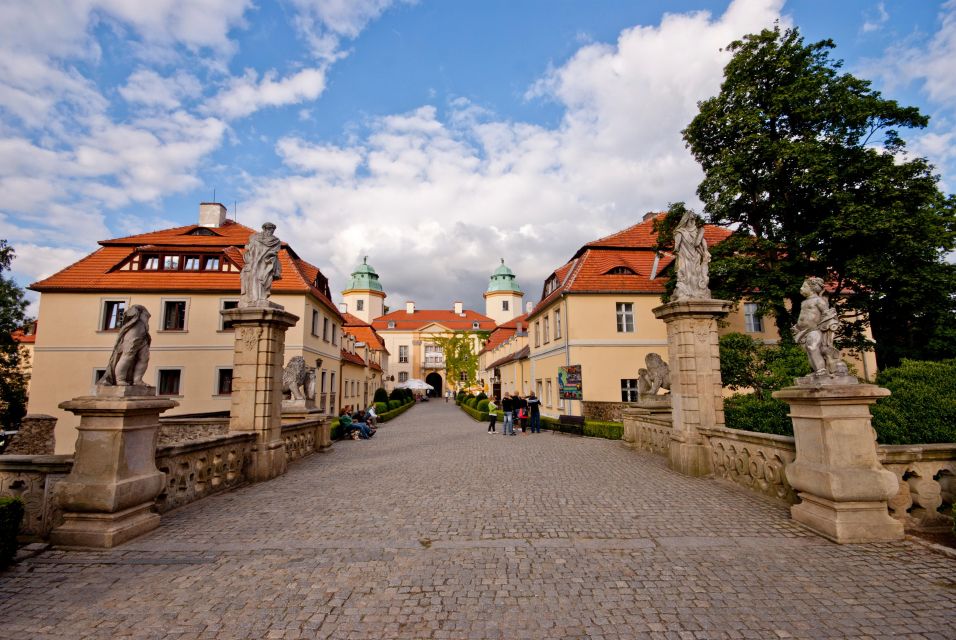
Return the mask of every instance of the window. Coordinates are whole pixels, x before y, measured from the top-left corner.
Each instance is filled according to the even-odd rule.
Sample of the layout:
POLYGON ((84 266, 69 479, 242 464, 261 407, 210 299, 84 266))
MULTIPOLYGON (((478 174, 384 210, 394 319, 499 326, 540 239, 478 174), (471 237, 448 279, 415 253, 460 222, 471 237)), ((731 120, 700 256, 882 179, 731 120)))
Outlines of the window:
POLYGON ((503 302, 502 300, 502 311, 509 311, 509 302, 508 300, 504 300, 503 302))
POLYGON ((745 325, 745 331, 752 333, 756 333, 763 332, 763 326, 762 315, 759 314, 757 308, 757 304, 751 303, 744 303, 745 325))
POLYGON ((232 391, 233 369, 229 368, 221 368, 217 370, 217 378, 216 395, 231 395, 232 391))
POLYGON ((543 297, 547 297, 551 293, 557 289, 559 284, 556 276, 552 276, 546 281, 544 290, 543 297))
POLYGON ((547 378, 546 383, 546 395, 542 399, 549 407, 552 406, 552 380, 547 378))
POLYGON ((537 320, 534 325, 534 342, 536 348, 540 346, 539 323, 537 320))
POLYGON ((408 363, 409 359, 408 355, 409 347, 406 345, 399 345, 399 363, 408 363))
MULTIPOLYGON (((223 310, 235 309, 238 305, 238 300, 232 299, 228 299, 224 300, 221 300, 220 309, 223 310)), ((233 330, 233 324, 231 321, 227 321, 220 315, 221 330, 233 330)))
POLYGON ((323 317, 323 326, 322 337, 324 341, 329 342, 329 331, 330 323, 329 318, 323 317))
POLYGON ((459 375, 459 378, 460 382, 467 383, 468 381, 468 375, 466 371, 461 371, 459 375))
POLYGON ((364 309, 364 300, 357 300, 356 305, 356 310, 359 311, 363 311, 364 309))
POLYGON ((122 323, 125 311, 126 301, 104 301, 104 309, 103 320, 100 328, 105 331, 114 330, 118 330, 122 323))
POLYGON ((554 337, 556 340, 562 338, 561 319, 560 309, 556 309, 554 312, 554 337))
POLYGON ((159 270, 159 256, 151 254, 147 255, 145 254, 140 257, 140 270, 159 270))
POLYGON ((637 379, 621 379, 621 396, 622 402, 636 402, 638 399, 637 379))
POLYGON ((542 388, 542 382, 540 379, 536 380, 536 396, 540 399, 542 396, 543 389, 542 388))
POLYGON ((216 233, 207 228, 200 227, 192 230, 186 235, 199 236, 216 236, 216 233))
POLYGON ((311 334, 317 337, 319 334, 319 321, 320 315, 317 310, 313 309, 312 311, 311 334))
POLYGON ((162 330, 167 331, 183 331, 186 327, 186 300, 168 300, 163 302, 163 311, 162 330))
POLYGON ((184 270, 191 271, 198 271, 200 268, 200 258, 197 256, 185 256, 184 270))
POLYGON ((472 328, 475 329, 479 329, 480 327, 480 322, 478 321, 474 321, 472 325, 472 328))
POLYGON ((168 255, 163 257, 163 270, 172 270, 174 271, 179 269, 180 261, 180 256, 176 255, 168 255))
POLYGON ((398 379, 400 383, 408 382, 407 381, 409 376, 408 372, 399 372, 398 379))
POLYGON ((207 271, 218 271, 220 268, 220 259, 217 255, 217 257, 208 257, 204 258, 204 264, 203 269, 207 271))
POLYGON ((108 369, 102 368, 95 368, 93 374, 93 381, 94 385, 99 384, 100 381, 106 373, 108 369))
POLYGON ((543 319, 543 341, 545 345, 550 342, 549 318, 546 314, 543 319))
POLYGON ((181 369, 159 369, 158 376, 157 395, 170 395, 175 396, 180 395, 181 369))
POLYGON ((338 345, 338 326, 332 323, 331 332, 331 343, 334 345, 338 345))
POLYGON ((634 332, 633 305, 632 303, 616 303, 617 325, 617 332, 634 332))
POLYGON ((387 324, 387 328, 392 329, 393 329, 397 326, 396 325, 395 321, 389 321, 387 324))
POLYGON ((431 344, 426 344, 424 348, 424 363, 426 367, 435 367, 439 368, 444 366, 444 354, 443 350, 440 346, 431 344))
POLYGON ((617 266, 607 271, 604 275, 636 275, 635 271, 630 268, 626 266, 617 266))

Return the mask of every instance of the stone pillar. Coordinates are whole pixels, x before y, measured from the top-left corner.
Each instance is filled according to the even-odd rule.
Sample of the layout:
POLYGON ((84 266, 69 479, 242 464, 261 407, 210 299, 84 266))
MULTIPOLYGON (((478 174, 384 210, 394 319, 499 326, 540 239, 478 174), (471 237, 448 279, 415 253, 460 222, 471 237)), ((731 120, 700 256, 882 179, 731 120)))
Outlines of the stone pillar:
POLYGON ((724 424, 717 326, 717 320, 728 313, 733 303, 712 299, 684 299, 659 306, 653 310, 656 317, 663 320, 667 326, 673 420, 673 429, 669 450, 669 466, 683 474, 693 476, 705 476, 711 474, 711 454, 699 431, 700 428, 722 428, 724 424))
POLYGON ((786 467, 787 479, 802 501, 791 507, 792 518, 837 543, 857 543, 899 540, 903 538, 903 524, 889 516, 887 502, 898 493, 899 485, 896 475, 882 467, 878 458, 875 432, 871 425, 870 405, 891 392, 868 383, 832 386, 794 386, 785 388, 772 394, 790 405, 796 446, 796 459, 786 467))
POLYGON ((281 434, 283 357, 286 331, 300 319, 293 314, 276 307, 241 307, 222 311, 223 318, 232 323, 235 330, 235 345, 229 430, 235 432, 254 432, 257 438, 253 453, 249 477, 254 481, 268 480, 285 473, 287 465, 285 447, 281 434))
POLYGON ((10 442, 4 451, 5 455, 53 455, 55 451, 55 429, 57 418, 43 414, 29 414, 22 419, 20 428, 11 438, 10 442))
POLYGON ((51 532, 51 542, 62 545, 112 548, 159 526, 160 516, 153 512, 154 501, 164 487, 165 475, 156 468, 155 460, 159 423, 159 414, 178 405, 174 400, 155 397, 155 388, 146 386, 116 386, 112 387, 97 387, 97 395, 81 397, 62 403, 58 407, 80 416, 74 463, 70 474, 57 485, 56 495, 64 514, 64 523, 51 532))

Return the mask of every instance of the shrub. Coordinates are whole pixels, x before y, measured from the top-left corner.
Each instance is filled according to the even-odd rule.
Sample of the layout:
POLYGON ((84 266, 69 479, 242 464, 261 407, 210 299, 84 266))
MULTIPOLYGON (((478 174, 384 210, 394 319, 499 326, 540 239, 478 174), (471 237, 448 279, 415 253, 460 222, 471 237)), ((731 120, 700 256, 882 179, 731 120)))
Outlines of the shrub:
POLYGON ((486 399, 480 399, 476 404, 476 410, 483 412, 487 412, 489 408, 489 401, 486 399))
POLYGON ((379 416, 389 410, 389 403, 387 399, 384 401, 375 401, 374 404, 375 411, 379 416))
POLYGON ((475 409, 478 401, 478 397, 470 396, 465 400, 465 404, 471 408, 475 409))
POLYGON ((19 498, 11 497, 0 498, 0 567, 5 567, 14 559, 17 549, 17 536, 24 513, 24 504, 19 498))
POLYGON ((393 410, 403 406, 404 402, 400 400, 390 400, 388 403, 388 408, 389 410, 393 410))
POLYGON ((623 432, 623 424, 612 422, 586 421, 583 432, 585 436, 598 437, 615 440, 621 439, 623 432))
POLYGON ((388 399, 393 400, 402 401, 405 397, 404 392, 407 390, 403 389, 394 388, 390 393, 388 399))
POLYGON ((387 403, 389 399, 388 392, 384 388, 380 387, 374 392, 373 402, 378 403, 387 403))
POLYGON ((956 358, 939 362, 903 360, 900 366, 886 369, 877 375, 876 383, 891 390, 892 395, 879 401, 872 407, 873 425, 877 432, 879 442, 886 444, 915 444, 956 442, 956 358))
POLYGON ((723 385, 735 391, 742 389, 752 389, 757 393, 769 395, 770 392, 793 384, 795 378, 810 373, 809 361, 801 347, 791 344, 766 345, 750 336, 739 333, 730 333, 719 337, 721 377, 723 385))
POLYGON ((787 403, 759 393, 751 394, 736 394, 724 400, 725 427, 741 430, 780 435, 793 436, 792 422, 789 416, 789 407, 787 403))
POLYGON ((477 401, 479 401, 487 399, 487 395, 483 392, 480 392, 476 397, 477 401))

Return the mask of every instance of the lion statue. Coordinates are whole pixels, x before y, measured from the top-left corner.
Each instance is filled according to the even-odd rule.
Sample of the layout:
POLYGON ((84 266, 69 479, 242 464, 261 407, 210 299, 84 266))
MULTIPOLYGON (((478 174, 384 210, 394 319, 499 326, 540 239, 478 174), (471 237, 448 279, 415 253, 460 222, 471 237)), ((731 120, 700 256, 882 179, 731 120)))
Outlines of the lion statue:
POLYGON ((298 400, 314 399, 315 393, 315 369, 307 366, 303 356, 293 356, 283 370, 282 381, 282 395, 290 394, 291 399, 298 400))
POLYGON ((653 396, 658 394, 659 390, 670 390, 670 374, 669 367, 659 354, 655 353, 650 353, 645 358, 646 368, 639 369, 638 388, 639 396, 653 396))

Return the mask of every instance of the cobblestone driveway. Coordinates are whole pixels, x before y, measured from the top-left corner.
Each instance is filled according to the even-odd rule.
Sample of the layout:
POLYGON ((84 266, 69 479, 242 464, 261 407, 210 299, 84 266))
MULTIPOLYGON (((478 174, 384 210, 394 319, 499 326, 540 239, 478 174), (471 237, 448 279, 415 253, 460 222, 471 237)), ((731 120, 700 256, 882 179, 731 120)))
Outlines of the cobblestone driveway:
POLYGON ((660 457, 628 451, 620 443, 550 434, 493 436, 450 404, 434 402, 416 407, 383 428, 373 440, 338 442, 332 451, 292 464, 286 477, 202 501, 164 516, 160 529, 118 549, 101 552, 51 551, 0 574, 0 639, 155 638, 846 638, 956 638, 956 561, 909 543, 838 547, 791 524, 784 507, 720 482, 682 477, 668 470, 660 457))

